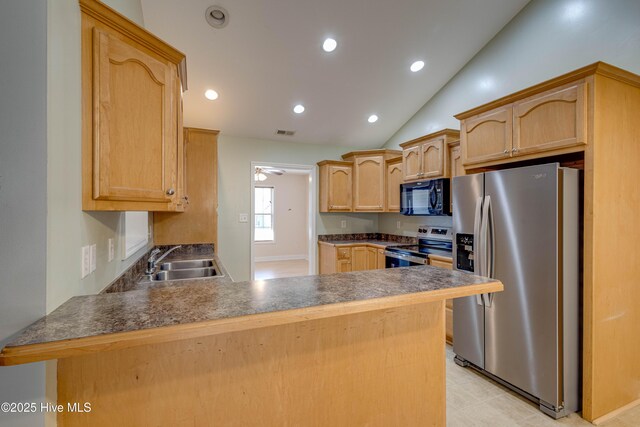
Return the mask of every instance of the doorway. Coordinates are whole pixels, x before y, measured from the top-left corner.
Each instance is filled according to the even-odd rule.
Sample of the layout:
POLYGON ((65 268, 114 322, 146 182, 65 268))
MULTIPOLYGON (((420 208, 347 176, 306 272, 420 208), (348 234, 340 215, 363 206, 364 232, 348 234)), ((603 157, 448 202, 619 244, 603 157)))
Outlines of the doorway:
POLYGON ((251 280, 258 280, 316 274, 315 222, 315 206, 316 170, 314 165, 296 165, 267 162, 251 162, 251 239, 250 244, 251 280))

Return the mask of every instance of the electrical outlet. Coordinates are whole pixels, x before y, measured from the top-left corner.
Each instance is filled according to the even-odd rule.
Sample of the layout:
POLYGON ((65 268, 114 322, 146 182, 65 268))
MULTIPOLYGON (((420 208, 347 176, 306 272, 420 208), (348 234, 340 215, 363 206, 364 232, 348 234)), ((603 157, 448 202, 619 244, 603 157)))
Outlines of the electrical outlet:
POLYGON ((248 221, 248 214, 246 213, 240 213, 239 216, 239 222, 242 223, 247 223, 248 221))
POLYGON ((109 238, 108 241, 108 262, 114 261, 113 260, 115 256, 115 247, 114 240, 113 238, 109 238))
POLYGON ((398 220, 396 225, 397 229, 400 229, 401 227, 401 221, 398 220))
POLYGON ((341 220, 341 227, 342 229, 346 229, 347 227, 347 221, 345 220, 341 220))
POLYGON ((98 245, 94 244, 90 246, 90 272, 94 272, 96 270, 97 258, 97 246, 98 245))
POLYGON ((88 275, 90 274, 90 258, 91 260, 90 251, 90 247, 88 246, 83 246, 82 248, 81 263, 81 277, 84 278, 88 275))

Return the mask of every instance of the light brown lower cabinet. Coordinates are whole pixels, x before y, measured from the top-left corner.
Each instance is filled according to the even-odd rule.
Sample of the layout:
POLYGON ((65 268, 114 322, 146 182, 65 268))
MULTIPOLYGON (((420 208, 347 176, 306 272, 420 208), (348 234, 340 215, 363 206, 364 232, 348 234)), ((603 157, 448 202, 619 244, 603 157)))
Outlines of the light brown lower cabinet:
MULTIPOLYGON (((445 320, 446 340, 449 344, 453 344, 453 301, 450 299, 446 300, 445 313, 445 320)), ((448 269, 452 269, 452 259, 438 256, 430 255, 429 258, 429 263, 431 266, 448 269)))
POLYGON ((385 260, 384 249, 381 245, 365 244, 360 244, 356 243, 347 245, 337 245, 325 242, 318 242, 319 266, 319 274, 327 274, 343 272, 371 270, 385 268, 385 260))

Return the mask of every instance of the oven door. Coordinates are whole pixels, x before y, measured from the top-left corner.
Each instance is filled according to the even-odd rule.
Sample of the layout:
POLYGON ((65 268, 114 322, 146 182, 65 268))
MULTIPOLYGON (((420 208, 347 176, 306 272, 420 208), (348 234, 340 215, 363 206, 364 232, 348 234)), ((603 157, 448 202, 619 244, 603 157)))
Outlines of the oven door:
POLYGON ((428 258, 422 258, 412 255, 404 253, 385 251, 385 268, 392 268, 413 266, 426 265, 428 262, 428 258))

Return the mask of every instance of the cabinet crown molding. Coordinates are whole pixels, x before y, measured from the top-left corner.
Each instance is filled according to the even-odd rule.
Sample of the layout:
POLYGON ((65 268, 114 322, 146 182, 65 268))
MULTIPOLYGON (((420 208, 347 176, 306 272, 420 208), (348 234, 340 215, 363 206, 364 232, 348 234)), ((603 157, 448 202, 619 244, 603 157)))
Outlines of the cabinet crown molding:
POLYGON ((186 58, 185 54, 176 49, 153 34, 98 0, 79 0, 80 10, 87 15, 104 24, 115 29, 156 54, 178 65, 178 72, 183 90, 187 90, 187 81, 186 58))
POLYGON ((633 86, 640 87, 640 76, 604 62, 597 62, 578 69, 511 94, 505 96, 501 98, 458 114, 453 117, 459 120, 463 120, 528 97, 540 93, 544 92, 559 86, 597 74, 612 78, 633 86))
POLYGON ((405 148, 415 145, 417 145, 428 140, 436 138, 442 136, 448 137, 459 140, 460 138, 460 130, 448 129, 448 128, 426 135, 422 136, 406 142, 400 144, 400 147, 405 148))
POLYGON ((372 149, 374 150, 369 150, 353 151, 345 154, 341 156, 343 160, 346 160, 354 157, 361 156, 369 156, 382 155, 386 157, 392 156, 396 156, 401 155, 401 151, 396 150, 384 149, 372 149))

